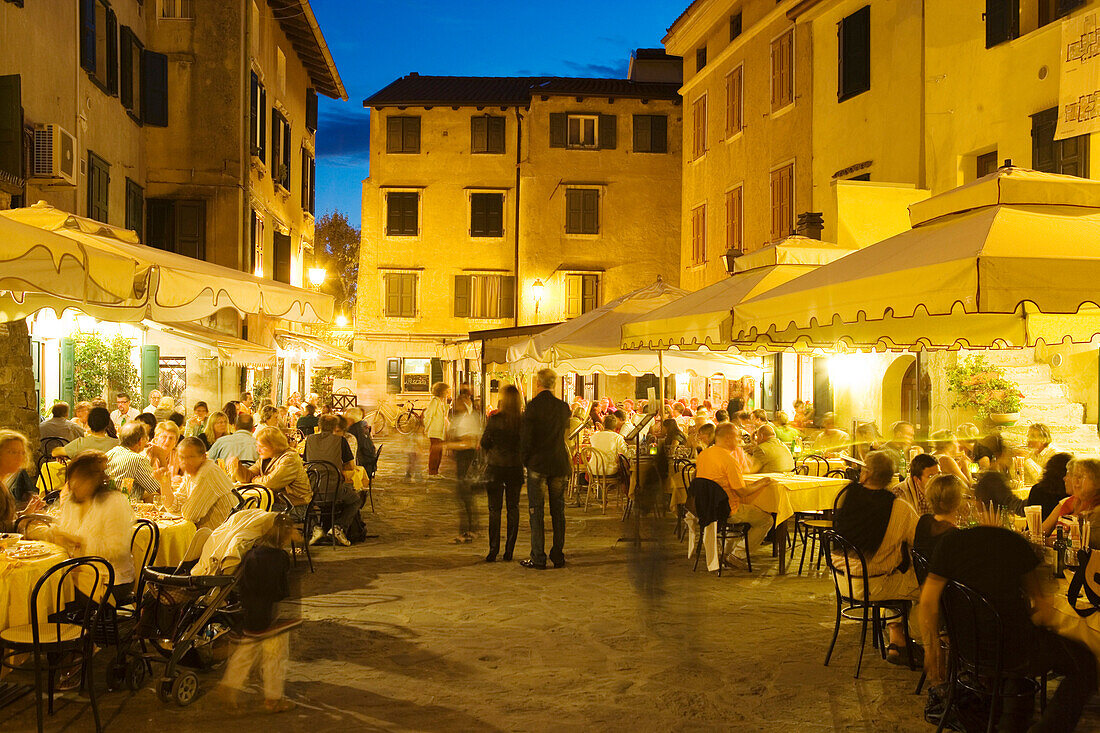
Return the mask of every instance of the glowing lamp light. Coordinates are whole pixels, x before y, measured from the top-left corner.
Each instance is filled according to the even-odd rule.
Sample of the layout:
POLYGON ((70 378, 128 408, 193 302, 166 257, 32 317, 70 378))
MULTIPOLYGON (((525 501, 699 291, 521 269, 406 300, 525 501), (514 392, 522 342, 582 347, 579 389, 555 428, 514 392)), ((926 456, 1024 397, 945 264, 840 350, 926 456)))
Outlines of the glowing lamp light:
POLYGON ((338 314, 335 320, 337 326, 342 328, 348 326, 348 318, 342 314, 338 314))
POLYGON ((544 295, 545 287, 541 279, 536 279, 531 287, 533 298, 536 304, 540 303, 544 295))
POLYGON ((310 284, 316 287, 320 287, 324 282, 327 274, 325 269, 320 267, 312 267, 307 270, 307 276, 310 284))
POLYGON ((257 277, 262 278, 264 273, 263 274, 263 270, 262 266, 258 265, 257 265, 254 271, 254 275, 257 277))

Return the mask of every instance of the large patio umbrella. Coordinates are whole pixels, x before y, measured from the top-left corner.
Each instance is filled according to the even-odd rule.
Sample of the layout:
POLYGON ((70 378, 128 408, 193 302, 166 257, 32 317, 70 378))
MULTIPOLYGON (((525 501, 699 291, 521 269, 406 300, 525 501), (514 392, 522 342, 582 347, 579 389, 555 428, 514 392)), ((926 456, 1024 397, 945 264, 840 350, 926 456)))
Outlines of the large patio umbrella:
POLYGON ((734 310, 733 338, 778 344, 871 345, 894 347, 968 347, 1024 346, 1068 340, 1086 342, 1100 331, 1100 312, 1096 309, 1100 267, 1100 182, 1013 168, 1003 168, 975 182, 910 206, 913 229, 853 253, 747 301, 734 310))
MULTIPOLYGON (((71 214, 41 202, 30 207, 0 212, 0 220, 16 222, 58 235, 89 251, 105 256, 127 258, 137 263, 138 277, 144 276, 144 290, 109 309, 99 308, 92 315, 110 320, 136 322, 147 318, 162 323, 196 321, 225 308, 233 308, 243 314, 258 314, 305 323, 322 323, 332 320, 333 297, 254 276, 250 274, 141 244, 135 232, 71 214)), ((0 301, 0 310, 7 312, 52 307, 56 310, 81 305, 62 301, 52 302, 48 290, 39 295, 32 293, 0 301)))
MULTIPOLYGON (((732 344, 732 311, 743 301, 757 296, 816 268, 834 261, 854 251, 834 244, 794 235, 774 245, 740 256, 735 260, 734 273, 728 278, 674 300, 623 324, 621 331, 621 346, 625 349, 696 349, 702 347, 714 350, 727 350, 732 344)), ((754 348, 746 344, 744 350, 754 348)), ((666 358, 675 353, 667 352, 666 358)))

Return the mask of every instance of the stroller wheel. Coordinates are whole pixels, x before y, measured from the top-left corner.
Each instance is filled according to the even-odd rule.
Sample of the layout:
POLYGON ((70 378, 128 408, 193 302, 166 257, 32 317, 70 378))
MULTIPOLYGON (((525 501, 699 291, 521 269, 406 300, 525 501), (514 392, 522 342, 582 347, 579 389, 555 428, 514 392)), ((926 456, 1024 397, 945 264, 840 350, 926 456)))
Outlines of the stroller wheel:
POLYGON ((172 682, 171 694, 176 703, 181 706, 188 706, 197 696, 199 684, 197 676, 193 673, 188 671, 183 673, 172 682))
POLYGON ((134 658, 129 661, 126 667, 125 674, 125 679, 127 687, 132 691, 140 690, 145 680, 146 674, 146 667, 144 659, 134 658))
POLYGON ((126 681, 127 675, 127 663, 122 659, 111 662, 107 669, 107 685, 109 690, 117 690, 122 688, 126 681))

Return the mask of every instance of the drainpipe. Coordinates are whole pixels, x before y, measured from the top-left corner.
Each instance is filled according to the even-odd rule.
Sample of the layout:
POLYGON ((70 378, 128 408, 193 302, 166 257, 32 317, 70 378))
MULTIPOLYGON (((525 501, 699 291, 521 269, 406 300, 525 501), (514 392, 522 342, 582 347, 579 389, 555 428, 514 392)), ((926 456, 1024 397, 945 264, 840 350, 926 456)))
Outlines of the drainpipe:
POLYGON ((516 129, 516 153, 515 176, 514 215, 514 275, 515 279, 514 298, 514 313, 513 326, 518 327, 520 323, 521 292, 523 291, 521 276, 520 227, 520 192, 521 170, 522 118, 519 105, 515 107, 516 129))

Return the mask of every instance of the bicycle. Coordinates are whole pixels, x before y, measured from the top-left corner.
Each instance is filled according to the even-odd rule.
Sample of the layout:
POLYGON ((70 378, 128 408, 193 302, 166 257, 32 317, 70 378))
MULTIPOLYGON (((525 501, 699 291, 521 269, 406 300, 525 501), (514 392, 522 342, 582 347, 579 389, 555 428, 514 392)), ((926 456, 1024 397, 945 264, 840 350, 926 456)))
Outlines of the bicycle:
POLYGON ((373 436, 385 435, 385 431, 392 428, 398 433, 404 435, 410 434, 423 425, 424 408, 417 409, 412 402, 402 402, 396 403, 387 401, 379 404, 378 408, 371 413, 367 419, 373 436))

